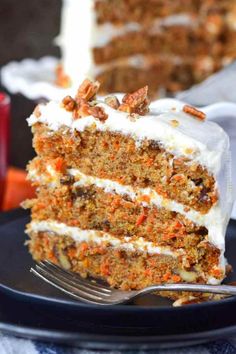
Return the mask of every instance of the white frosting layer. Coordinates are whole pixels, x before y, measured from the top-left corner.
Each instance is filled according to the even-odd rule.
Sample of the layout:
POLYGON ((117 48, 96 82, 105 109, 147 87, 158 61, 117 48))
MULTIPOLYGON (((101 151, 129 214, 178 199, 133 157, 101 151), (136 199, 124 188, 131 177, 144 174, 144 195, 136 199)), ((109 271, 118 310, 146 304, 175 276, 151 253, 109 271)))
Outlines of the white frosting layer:
POLYGON ((183 250, 173 251, 168 247, 158 247, 152 242, 145 241, 142 237, 132 241, 131 242, 129 237, 125 237, 123 241, 115 237, 108 233, 100 231, 92 230, 83 230, 77 227, 68 226, 68 225, 51 220, 46 221, 32 221, 29 225, 27 232, 33 231, 34 232, 43 232, 45 231, 52 232, 58 235, 68 236, 72 238, 75 242, 93 242, 97 244, 101 244, 104 242, 108 242, 112 247, 117 248, 121 248, 130 251, 139 251, 146 252, 150 254, 162 254, 174 257, 178 257, 179 255, 183 254, 183 250))
POLYGON ((163 18, 156 19, 151 23, 150 23, 148 27, 136 22, 131 22, 120 25, 121 24, 104 23, 106 24, 98 25, 94 24, 96 27, 96 32, 91 40, 90 47, 102 47, 106 45, 116 37, 123 36, 128 33, 133 32, 145 31, 147 33, 154 34, 158 33, 162 31, 162 26, 171 26, 176 25, 189 26, 193 26, 195 23, 190 15, 184 14, 177 14, 179 15, 174 15, 163 18))
POLYGON ((40 105, 41 116, 38 119, 33 113, 28 120, 28 124, 31 126, 38 122, 46 124, 50 129, 55 131, 64 126, 72 130, 83 131, 94 123, 99 131, 110 131, 128 135, 135 139, 138 143, 145 139, 153 140, 159 142, 168 151, 177 156, 185 156, 204 166, 212 173, 217 174, 220 170, 224 154, 229 148, 229 139, 225 132, 215 123, 206 121, 202 122, 189 115, 185 114, 182 110, 183 104, 177 101, 167 99, 154 101, 150 107, 150 114, 133 121, 130 120, 127 113, 121 112, 113 109, 103 103, 97 105, 103 108, 108 115, 108 119, 104 122, 101 122, 92 116, 85 117, 77 120, 73 119, 72 113, 67 111, 61 107, 60 103, 54 102, 50 102, 45 105, 40 105), (172 120, 177 120, 179 124, 177 127, 173 127, 172 120))

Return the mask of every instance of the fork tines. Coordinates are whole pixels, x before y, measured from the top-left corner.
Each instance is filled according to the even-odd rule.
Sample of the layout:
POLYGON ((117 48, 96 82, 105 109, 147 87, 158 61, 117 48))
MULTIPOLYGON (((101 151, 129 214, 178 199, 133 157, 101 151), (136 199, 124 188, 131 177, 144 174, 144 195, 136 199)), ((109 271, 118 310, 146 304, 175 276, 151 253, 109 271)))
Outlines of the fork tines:
POLYGON ((103 284, 83 278, 77 274, 71 272, 61 268, 58 266, 48 261, 44 261, 36 264, 35 268, 31 268, 31 272, 35 275, 62 291, 68 295, 76 299, 84 302, 102 305, 111 305, 115 303, 118 299, 113 295, 117 292, 116 296, 120 291, 111 288, 103 284))

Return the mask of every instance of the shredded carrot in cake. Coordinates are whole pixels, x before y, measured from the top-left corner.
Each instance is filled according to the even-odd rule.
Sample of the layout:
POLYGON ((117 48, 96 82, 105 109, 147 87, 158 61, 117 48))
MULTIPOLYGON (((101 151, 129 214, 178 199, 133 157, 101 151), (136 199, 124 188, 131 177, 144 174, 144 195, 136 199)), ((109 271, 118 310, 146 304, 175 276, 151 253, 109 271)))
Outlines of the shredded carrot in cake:
POLYGON ((147 167, 152 166, 154 162, 154 159, 153 158, 149 158, 146 162, 147 163, 145 163, 147 167))
POLYGON ((136 226, 139 226, 146 220, 147 216, 147 215, 143 213, 144 214, 141 214, 138 218, 136 222, 136 226))
POLYGON ((222 271, 219 269, 216 269, 212 270, 212 273, 216 278, 221 276, 222 275, 222 271))
POLYGON ((180 282, 181 278, 179 275, 172 275, 171 280, 172 278, 172 281, 176 283, 179 282, 180 282))
POLYGON ((58 172, 63 172, 65 168, 65 163, 63 158, 59 157, 55 160, 55 170, 58 172))
POLYGON ((172 273, 168 272, 164 274, 162 278, 164 280, 162 281, 168 282, 166 281, 170 280, 171 276, 171 274, 172 273))
POLYGON ((102 274, 108 276, 110 275, 109 263, 108 265, 106 260, 105 262, 101 264, 100 269, 102 274))
POLYGON ((89 247, 88 244, 84 242, 85 243, 81 243, 80 248, 82 252, 83 252, 87 251, 89 247))

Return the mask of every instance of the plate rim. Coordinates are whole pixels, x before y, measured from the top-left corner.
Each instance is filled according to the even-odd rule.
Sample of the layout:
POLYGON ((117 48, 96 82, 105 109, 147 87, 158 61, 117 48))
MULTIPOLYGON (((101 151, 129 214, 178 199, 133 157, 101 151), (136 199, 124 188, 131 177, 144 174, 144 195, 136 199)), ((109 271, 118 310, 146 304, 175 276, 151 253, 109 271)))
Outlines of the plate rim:
POLYGON ((36 293, 31 293, 18 290, 4 284, 0 283, 0 291, 8 294, 12 296, 18 296, 22 299, 30 300, 31 299, 35 301, 42 302, 53 305, 60 304, 67 307, 75 307, 78 309, 82 307, 85 309, 91 309, 98 310, 107 311, 111 310, 116 312, 125 311, 133 313, 142 312, 151 312, 155 311, 159 312, 174 311, 180 311, 180 313, 183 308, 186 311, 197 308, 206 308, 220 306, 223 304, 231 305, 229 304, 236 301, 236 296, 232 296, 224 299, 194 304, 190 304, 184 307, 180 306, 179 307, 169 306, 163 306, 161 307, 153 305, 149 306, 145 305, 145 306, 140 305, 138 306, 131 306, 128 304, 121 304, 115 305, 101 306, 94 304, 79 302, 71 300, 68 295, 68 300, 64 299, 56 298, 49 297, 41 295, 37 295, 36 293))
POLYGON ((79 341, 81 347, 85 348, 85 343, 87 348, 95 348, 100 349, 98 347, 111 349, 112 346, 122 345, 126 349, 134 349, 143 345, 151 349, 152 348, 161 347, 168 348, 182 346, 190 346, 196 344, 198 344, 228 337, 236 334, 236 325, 230 326, 204 331, 177 334, 159 335, 141 335, 133 336, 135 335, 104 334, 66 331, 52 329, 38 328, 31 326, 12 324, 5 321, 0 321, 0 332, 18 337, 29 338, 38 340, 53 341, 56 343, 75 343, 79 341))

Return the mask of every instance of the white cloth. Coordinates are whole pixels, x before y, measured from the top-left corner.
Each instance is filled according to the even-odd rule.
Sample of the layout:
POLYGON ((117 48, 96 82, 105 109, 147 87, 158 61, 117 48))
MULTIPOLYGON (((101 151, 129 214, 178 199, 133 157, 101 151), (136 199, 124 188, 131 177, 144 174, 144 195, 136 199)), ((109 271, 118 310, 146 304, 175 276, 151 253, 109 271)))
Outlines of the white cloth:
POLYGON ((221 340, 214 342, 196 346, 183 348, 155 350, 146 351, 140 350, 131 350, 126 352, 122 350, 122 352, 114 350, 110 351, 90 350, 53 344, 40 342, 17 338, 1 334, 0 335, 0 354, 105 354, 103 353, 112 354, 236 354, 236 340, 232 339, 226 340, 221 340))

